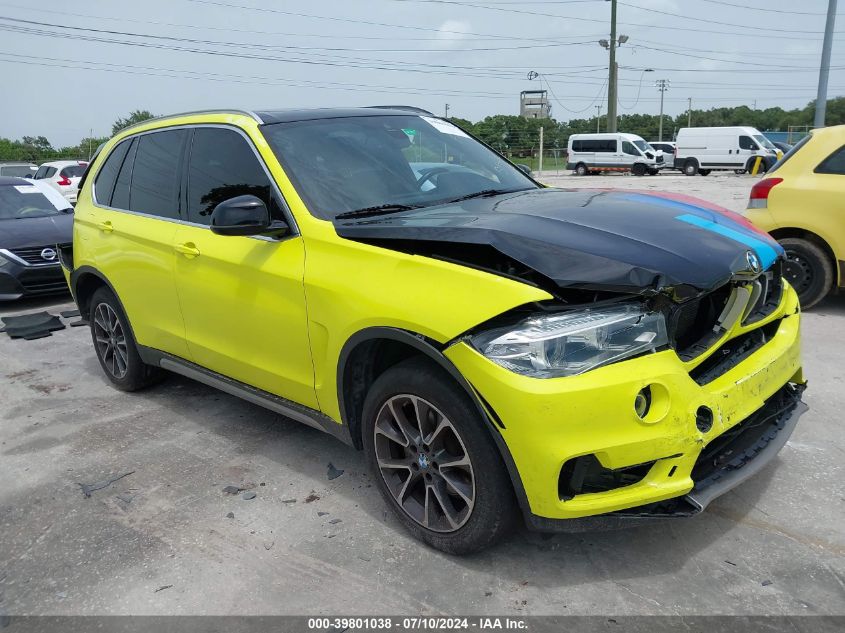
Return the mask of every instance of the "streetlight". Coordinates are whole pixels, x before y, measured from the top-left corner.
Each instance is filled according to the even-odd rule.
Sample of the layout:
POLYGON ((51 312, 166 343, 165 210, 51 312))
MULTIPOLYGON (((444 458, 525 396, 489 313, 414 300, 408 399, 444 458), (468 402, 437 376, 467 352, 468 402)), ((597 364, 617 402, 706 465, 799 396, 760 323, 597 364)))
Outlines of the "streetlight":
POLYGON ((661 93, 660 102, 660 108, 659 129, 658 140, 662 142, 663 126, 664 96, 666 91, 669 89, 670 80, 664 79, 660 79, 655 82, 655 85, 661 93))
POLYGON ((616 60, 616 48, 629 41, 629 36, 623 35, 616 36, 616 2, 613 0, 612 4, 611 35, 610 39, 602 39, 598 40, 598 44, 609 51, 610 55, 609 68, 608 91, 608 117, 607 132, 617 132, 617 89, 618 67, 616 60))

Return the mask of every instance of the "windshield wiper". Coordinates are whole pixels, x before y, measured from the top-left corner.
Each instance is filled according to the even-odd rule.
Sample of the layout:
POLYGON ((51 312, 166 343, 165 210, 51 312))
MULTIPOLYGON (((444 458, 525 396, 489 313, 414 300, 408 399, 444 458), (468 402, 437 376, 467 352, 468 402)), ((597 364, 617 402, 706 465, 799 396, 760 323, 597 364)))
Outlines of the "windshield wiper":
POLYGON ((476 198, 491 197, 497 195, 511 193, 518 191, 523 191, 528 189, 488 189, 476 192, 475 192, 446 201, 444 204, 454 203, 476 198))
POLYGON ((341 213, 335 216, 335 219, 340 219, 381 215, 395 213, 420 208, 416 206, 401 204, 384 204, 350 211, 341 213))

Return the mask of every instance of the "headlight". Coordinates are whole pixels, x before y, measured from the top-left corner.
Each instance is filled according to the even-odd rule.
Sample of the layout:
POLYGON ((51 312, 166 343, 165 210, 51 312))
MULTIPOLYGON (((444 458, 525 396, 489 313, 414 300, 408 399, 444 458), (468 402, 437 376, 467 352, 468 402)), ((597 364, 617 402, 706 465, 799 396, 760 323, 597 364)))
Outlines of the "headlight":
POLYGON ((495 329, 471 337, 471 344, 487 358, 516 373, 541 378, 548 378, 576 375, 594 368, 647 352, 651 352, 668 343, 665 320, 661 313, 645 313, 640 305, 626 304, 609 307, 583 310, 531 317, 512 327, 495 329))

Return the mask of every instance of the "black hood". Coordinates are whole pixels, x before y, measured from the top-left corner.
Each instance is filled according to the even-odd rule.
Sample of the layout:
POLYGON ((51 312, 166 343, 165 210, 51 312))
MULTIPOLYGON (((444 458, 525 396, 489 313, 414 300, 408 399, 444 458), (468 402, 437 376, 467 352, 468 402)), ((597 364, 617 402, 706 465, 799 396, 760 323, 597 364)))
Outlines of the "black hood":
POLYGON ((41 217, 1 220, 0 225, 0 249, 13 249, 53 245, 61 243, 68 243, 72 241, 73 213, 62 213, 58 215, 41 217))
POLYGON ((504 258, 524 266, 562 288, 607 290, 635 293, 671 289, 680 297, 703 292, 723 284, 737 273, 757 272, 770 266, 782 252, 779 245, 735 214, 682 196, 652 195, 629 191, 565 190, 546 188, 519 192, 369 218, 335 220, 336 231, 340 236, 398 250, 446 258, 476 266, 479 247, 492 248, 504 258))

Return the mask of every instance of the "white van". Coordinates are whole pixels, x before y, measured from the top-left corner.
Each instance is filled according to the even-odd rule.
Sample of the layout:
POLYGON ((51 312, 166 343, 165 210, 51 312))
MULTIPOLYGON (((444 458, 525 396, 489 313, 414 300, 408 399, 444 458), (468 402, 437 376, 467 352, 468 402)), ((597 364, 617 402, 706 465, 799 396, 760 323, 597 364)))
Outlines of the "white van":
POLYGON ((600 133, 596 134, 572 134, 568 142, 568 158, 567 169, 571 169, 581 176, 593 173, 609 171, 629 171, 639 177, 648 173, 654 176, 663 166, 662 157, 643 139, 637 135, 621 133, 600 133))
POLYGON ((732 127, 709 127, 681 128, 677 134, 674 166, 689 176, 700 174, 706 176, 713 170, 733 170, 739 173, 751 170, 758 156, 762 157, 760 172, 766 171, 777 161, 777 149, 760 131, 753 127, 736 126, 732 127))

